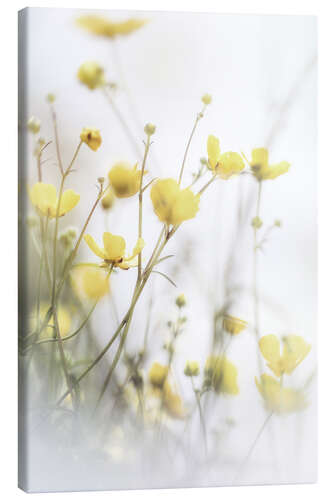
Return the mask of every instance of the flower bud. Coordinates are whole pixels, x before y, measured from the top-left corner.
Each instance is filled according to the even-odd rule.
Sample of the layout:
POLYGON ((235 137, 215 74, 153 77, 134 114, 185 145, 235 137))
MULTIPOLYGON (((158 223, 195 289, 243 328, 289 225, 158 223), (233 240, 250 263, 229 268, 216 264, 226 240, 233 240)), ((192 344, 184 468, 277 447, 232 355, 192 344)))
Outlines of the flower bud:
POLYGON ((252 219, 251 224, 254 229, 260 229, 263 223, 261 219, 259 218, 261 217, 256 216, 252 219))
POLYGON ((47 102, 52 103, 54 102, 56 98, 55 94, 51 93, 48 93, 46 97, 47 102))
POLYGON ((212 96, 209 94, 204 94, 201 99, 202 101, 205 105, 209 105, 212 101, 212 96))
POLYGON ((37 134, 40 130, 41 123, 39 119, 33 116, 28 120, 27 124, 28 130, 34 134, 37 134))
POLYGON ((156 126, 151 123, 147 123, 144 128, 145 133, 149 136, 153 135, 154 134, 156 130, 156 126))
POLYGON ((108 210, 112 208, 114 204, 115 198, 114 192, 110 189, 108 189, 106 193, 103 197, 101 201, 102 208, 105 210, 108 210))
POLYGON ((282 225, 282 221, 278 219, 277 218, 274 222, 274 224, 275 226, 280 228, 282 225))
POLYGON ((181 308, 185 306, 186 305, 186 301, 185 296, 186 295, 183 294, 179 295, 176 299, 175 304, 176 302, 177 307, 181 308))

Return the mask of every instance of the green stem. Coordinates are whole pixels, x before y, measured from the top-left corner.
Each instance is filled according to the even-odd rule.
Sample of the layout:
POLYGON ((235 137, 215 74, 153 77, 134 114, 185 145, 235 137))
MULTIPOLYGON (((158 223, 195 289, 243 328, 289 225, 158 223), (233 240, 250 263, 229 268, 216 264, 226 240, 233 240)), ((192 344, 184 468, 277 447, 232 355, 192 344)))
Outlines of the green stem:
MULTIPOLYGON (((143 198, 143 179, 146 162, 150 145, 150 135, 147 135, 147 141, 145 145, 145 149, 144 156, 141 169, 140 181, 139 194, 139 211, 138 232, 138 238, 142 238, 142 220, 143 198)), ((137 281, 139 282, 141 278, 142 264, 142 251, 139 252, 138 259, 138 272, 137 281)))
POLYGON ((204 106, 202 112, 198 113, 193 127, 188 141, 186 147, 180 172, 178 182, 179 186, 181 183, 183 174, 187 157, 191 142, 193 138, 195 131, 200 120, 203 116, 206 106, 204 106))
POLYGON ((198 408, 201 427, 202 427, 203 438, 204 442, 205 452, 206 458, 208 453, 207 437, 207 433, 205 421, 202 407, 200 398, 202 393, 198 393, 197 389, 195 387, 194 383, 193 376, 191 376, 191 380, 192 386, 195 396, 198 408))

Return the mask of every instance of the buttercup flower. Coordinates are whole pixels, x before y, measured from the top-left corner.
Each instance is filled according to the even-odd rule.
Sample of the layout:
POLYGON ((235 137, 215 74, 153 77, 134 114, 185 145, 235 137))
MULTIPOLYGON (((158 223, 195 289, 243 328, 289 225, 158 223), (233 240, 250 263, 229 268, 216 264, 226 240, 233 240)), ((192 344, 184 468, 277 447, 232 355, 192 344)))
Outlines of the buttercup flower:
POLYGON ((303 392, 290 388, 282 387, 279 381, 275 379, 271 376, 266 374, 262 374, 259 381, 256 377, 255 382, 260 393, 264 400, 267 410, 279 414, 287 414, 302 410, 307 406, 303 392))
POLYGON ((135 246, 131 255, 125 258, 125 254, 126 244, 124 238, 120 236, 114 235, 108 232, 104 232, 103 239, 104 249, 100 248, 91 235, 87 234, 84 235, 84 239, 92 251, 99 257, 104 260, 105 264, 111 264, 115 267, 118 267, 126 270, 137 265, 137 256, 142 250, 144 246, 144 239, 139 238, 135 246))
POLYGON ((89 146, 93 151, 97 151, 100 146, 101 146, 102 140, 99 130, 98 130, 94 128, 83 128, 83 129, 80 135, 81 140, 89 146))
POLYGON ((205 366, 205 375, 207 383, 212 386, 216 393, 220 394, 221 393, 233 395, 237 395, 239 393, 239 389, 237 381, 237 369, 234 364, 229 361, 225 356, 210 356, 207 360, 205 366))
POLYGON ((184 373, 185 375, 191 377, 200 375, 199 374, 200 370, 198 362, 194 361, 187 361, 185 366, 184 373))
MULTIPOLYGON (((136 164, 132 167, 129 163, 125 162, 117 162, 111 169, 108 173, 109 181, 114 191, 115 195, 119 198, 123 198, 130 197, 134 195, 139 191, 140 187, 140 182, 141 172, 137 168, 138 164, 136 164)), ((148 173, 145 170, 144 174, 148 173)))
POLYGON ((77 23, 79 26, 93 34, 110 38, 113 38, 119 35, 128 35, 142 27, 148 21, 143 19, 131 18, 125 21, 119 22, 114 22, 104 17, 100 16, 91 15, 87 15, 81 17, 77 19, 77 23))
POLYGON ((154 362, 150 369, 149 374, 149 381, 153 387, 161 389, 164 385, 168 375, 168 367, 160 364, 161 363, 155 362, 154 362))
POLYGON ((250 165, 254 176, 260 181, 264 180, 273 179, 289 171, 290 165, 288 162, 284 161, 276 164, 270 165, 268 164, 269 154, 267 148, 257 148, 252 150, 252 157, 250 165))
POLYGON ((75 267, 71 273, 71 284, 78 296, 94 300, 98 300, 107 294, 110 288, 108 275, 105 269, 97 266, 84 265, 80 265, 75 267))
MULTIPOLYGON (((66 306, 60 304, 57 308, 57 316, 58 320, 59 330, 61 337, 65 337, 69 332, 72 322, 70 313, 66 306)), ((54 327, 54 319, 52 315, 47 326, 41 333, 39 338, 44 339, 56 337, 56 333, 54 327)), ((49 304, 45 302, 41 302, 40 306, 39 319, 39 325, 41 325, 49 308, 49 304)), ((33 331, 37 328, 37 318, 35 314, 30 322, 30 326, 33 331)))
POLYGON ((40 127, 41 123, 39 119, 33 116, 28 120, 27 124, 28 130, 34 134, 36 134, 40 131, 40 127))
POLYGON ((178 225, 187 220, 194 218, 199 209, 200 196, 193 193, 189 188, 181 189, 176 181, 171 178, 166 179, 159 179, 152 186, 150 194, 155 213, 161 221, 171 225, 178 225))
POLYGON ((307 343, 306 343, 302 337, 294 335, 288 335, 282 339, 282 355, 280 352, 280 340, 274 335, 266 335, 259 340, 259 348, 264 358, 268 361, 267 365, 277 377, 281 377, 284 373, 291 374, 297 366, 301 363, 311 350, 311 346, 307 343))
POLYGON ((231 316, 225 314, 223 318, 223 329, 232 335, 236 335, 240 333, 246 328, 248 324, 247 322, 236 317, 231 316))
POLYGON ((92 61, 89 61, 82 64, 79 68, 77 74, 78 79, 91 90, 93 90, 104 85, 105 81, 104 71, 103 67, 96 62, 92 61))
MULTIPOLYGON (((46 184, 38 181, 29 191, 29 194, 31 202, 41 214, 51 218, 55 218, 57 214, 58 200, 55 186, 51 184, 46 184)), ((59 217, 64 215, 76 206, 80 199, 80 195, 71 189, 69 189, 63 192, 59 208, 59 217)))
POLYGON ((209 135, 207 142, 208 166, 212 171, 218 174, 221 178, 226 180, 230 178, 235 175, 239 174, 244 168, 245 164, 242 158, 238 153, 232 152, 226 152, 221 154, 219 139, 212 135, 209 135))
POLYGON ((115 199, 115 195, 112 189, 109 188, 103 197, 101 201, 101 204, 104 210, 108 210, 112 208, 114 204, 115 199))

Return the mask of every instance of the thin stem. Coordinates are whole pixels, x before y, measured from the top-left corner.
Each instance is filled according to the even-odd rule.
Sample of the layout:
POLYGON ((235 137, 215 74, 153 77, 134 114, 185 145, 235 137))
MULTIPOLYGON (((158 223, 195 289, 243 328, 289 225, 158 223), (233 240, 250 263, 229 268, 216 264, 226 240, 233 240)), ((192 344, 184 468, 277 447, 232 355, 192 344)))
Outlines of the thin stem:
MULTIPOLYGON (((141 169, 140 181, 139 194, 139 209, 138 232, 138 239, 142 238, 142 221, 143 199, 143 180, 144 172, 148 154, 149 148, 151 144, 150 141, 150 135, 147 135, 147 141, 145 145, 145 149, 144 156, 141 169)), ((139 283, 141 278, 142 264, 142 251, 139 252, 138 259, 138 274, 137 279, 139 283)))
POLYGON ((198 408, 200 421, 202 429, 205 451, 205 452, 206 457, 208 453, 207 438, 207 432, 201 403, 200 399, 201 395, 195 387, 193 376, 191 376, 191 382, 193 390, 196 400, 198 408))
MULTIPOLYGON (((254 251, 253 262, 253 289, 254 311, 254 330, 257 341, 258 341, 260 336, 259 315, 259 307, 258 284, 258 262, 257 241, 258 237, 257 233, 258 231, 257 227, 254 227, 254 246, 253 253, 254 251)), ((260 217, 260 211, 262 188, 262 181, 258 181, 258 190, 256 208, 256 217, 260 217)), ((260 371, 262 367, 262 361, 258 350, 258 367, 260 371)))
POLYGON ((205 190, 216 180, 217 176, 217 174, 213 175, 209 181, 200 189, 197 195, 202 195, 205 190))
POLYGON ((255 447, 259 440, 269 421, 273 414, 273 412, 272 412, 270 413, 269 413, 259 431, 256 437, 249 450, 244 459, 240 465, 237 471, 232 484, 234 485, 236 482, 240 477, 246 465, 252 454, 255 447))
POLYGON ((53 105, 50 105, 51 112, 54 130, 55 142, 56 146, 56 150, 58 162, 58 164, 61 174, 64 175, 64 171, 61 157, 60 148, 59 138, 58 133, 57 120, 55 110, 53 105))
POLYGON ((203 114, 205 110, 206 106, 204 106, 201 112, 197 114, 197 116, 193 127, 188 141, 186 147, 180 172, 178 182, 179 186, 181 183, 187 157, 188 153, 195 131, 200 120, 204 116, 203 114))

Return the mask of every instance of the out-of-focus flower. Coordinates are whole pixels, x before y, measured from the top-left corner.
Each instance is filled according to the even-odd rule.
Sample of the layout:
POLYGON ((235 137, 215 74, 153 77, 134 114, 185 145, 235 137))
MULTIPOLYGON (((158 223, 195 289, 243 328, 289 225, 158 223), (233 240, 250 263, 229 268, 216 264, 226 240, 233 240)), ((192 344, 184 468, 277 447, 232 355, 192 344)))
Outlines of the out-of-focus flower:
POLYGON ((154 362, 150 369, 149 374, 149 381, 153 387, 160 389, 163 388, 164 385, 168 375, 168 367, 160 364, 161 363, 155 362, 154 362))
POLYGON ((183 293, 181 294, 177 297, 175 302, 177 306, 177 307, 181 308, 185 306, 186 304, 186 299, 184 294, 183 293))
POLYGON ((219 175, 222 179, 226 180, 230 178, 235 175, 239 174, 244 168, 245 164, 242 158, 238 153, 229 151, 221 154, 219 139, 213 135, 209 135, 207 142, 208 166, 212 171, 219 175))
POLYGON ((47 102, 51 103, 55 102, 56 98, 55 94, 51 93, 48 93, 46 97, 47 102))
MULTIPOLYGON (((141 171, 137 169, 138 163, 133 166, 126 162, 117 162, 111 169, 108 174, 110 184, 112 187, 116 196, 119 198, 125 198, 130 197, 136 194, 140 190, 140 185, 141 171)), ((144 175, 148 172, 144 171, 144 175)))
POLYGON ((77 235, 77 228, 73 227, 67 227, 64 231, 60 233, 59 238, 62 244, 66 247, 72 247, 75 239, 76 239, 77 235))
POLYGON ((97 151, 100 146, 101 146, 102 140, 100 133, 100 131, 94 128, 90 128, 84 127, 80 135, 81 140, 86 144, 88 145, 88 147, 94 151, 97 151))
MULTIPOLYGON (((57 316, 58 320, 59 330, 61 337, 65 337, 69 332, 72 322, 70 313, 67 307, 61 304, 59 304, 57 308, 57 316)), ((56 333, 54 327, 54 318, 52 315, 46 328, 44 328, 40 335, 40 339, 44 339, 56 337, 56 333)), ((41 302, 40 306, 39 315, 39 325, 41 325, 50 306, 47 302, 41 302)), ((37 319, 36 314, 32 317, 30 323, 30 328, 34 331, 37 327, 37 319)))
POLYGON ((267 410, 279 414, 286 414, 296 412, 306 408, 307 404, 304 395, 301 391, 290 388, 282 387, 279 381, 275 379, 271 376, 266 374, 262 374, 259 381, 256 377, 255 382, 260 393, 264 400, 267 410))
MULTIPOLYGON (((55 186, 51 184, 47 184, 40 182, 36 182, 29 191, 29 194, 31 202, 41 214, 53 218, 57 217, 58 201, 57 194, 55 186)), ((62 193, 58 214, 60 218, 76 206, 80 199, 80 195, 71 189, 68 189, 62 193)))
POLYGON ((223 329, 232 335, 236 335, 240 333, 247 327, 248 323, 245 321, 236 317, 234 317, 230 315, 225 314, 223 317, 223 329))
POLYGON ((199 374, 200 370, 198 362, 194 361, 187 361, 185 366, 184 373, 185 375, 191 377, 200 375, 199 374))
POLYGON ((202 101, 205 105, 209 105, 212 101, 212 96, 209 94, 204 94, 201 99, 202 101))
POLYGON ((206 383, 214 389, 216 393, 220 394, 221 393, 232 395, 237 395, 239 391, 237 380, 238 375, 236 366, 232 363, 224 356, 211 356, 207 358, 205 366, 205 373, 206 383))
POLYGON ((300 336, 294 335, 289 335, 282 338, 282 355, 280 351, 281 347, 279 339, 274 335, 266 335, 259 340, 259 348, 264 358, 268 361, 267 365, 277 377, 281 377, 284 374, 291 374, 297 366, 301 363, 311 350, 311 346, 300 336))
POLYGON ((279 228, 282 226, 282 221, 280 219, 276 219, 274 222, 274 225, 279 228))
POLYGON ((126 244, 124 238, 120 236, 112 234, 108 232, 104 232, 103 239, 104 248, 100 248, 91 235, 85 233, 84 238, 90 249, 108 265, 111 264, 115 267, 118 267, 126 270, 137 265, 137 257, 144 247, 144 239, 139 238, 135 246, 131 255, 127 257, 125 257, 126 244))
POLYGON ((256 216, 252 219, 251 224, 254 229, 260 229, 262 227, 263 223, 260 217, 258 216, 256 216))
POLYGON ((254 176, 260 181, 264 180, 273 179, 287 172, 290 167, 290 163, 283 161, 277 164, 269 165, 269 154, 267 148, 257 148, 252 150, 251 167, 254 176))
POLYGON ((181 189, 176 181, 171 178, 166 179, 158 179, 152 186, 150 194, 155 213, 161 221, 171 225, 178 225, 187 220, 194 218, 199 209, 200 196, 193 193, 189 188, 181 189))
POLYGON ((80 66, 78 70, 77 75, 78 79, 91 90, 93 90, 104 85, 105 83, 104 69, 101 65, 96 62, 92 61, 87 61, 80 66))
POLYGON ((101 16, 91 15, 82 16, 77 19, 77 24, 82 28, 86 30, 95 35, 113 38, 119 35, 128 35, 137 30, 147 23, 147 20, 144 19, 132 18, 119 22, 115 22, 101 16))
POLYGON ((162 398, 163 406, 166 411, 171 417, 176 418, 183 418, 185 415, 185 413, 182 401, 180 397, 177 393, 173 391, 169 383, 166 381, 164 384, 163 388, 160 392, 160 397, 162 398))
POLYGON ((27 127, 30 132, 34 134, 37 134, 40 130, 41 123, 39 119, 33 116, 28 120, 27 125, 27 127))
POLYGON ((115 199, 115 195, 113 190, 110 188, 109 188, 103 197, 101 201, 101 204, 104 210, 109 210, 113 207, 115 199))
POLYGON ((71 283, 74 290, 80 298, 86 298, 94 300, 97 300, 108 294, 110 287, 108 274, 105 269, 97 266, 82 265, 74 267, 71 273, 71 283))

